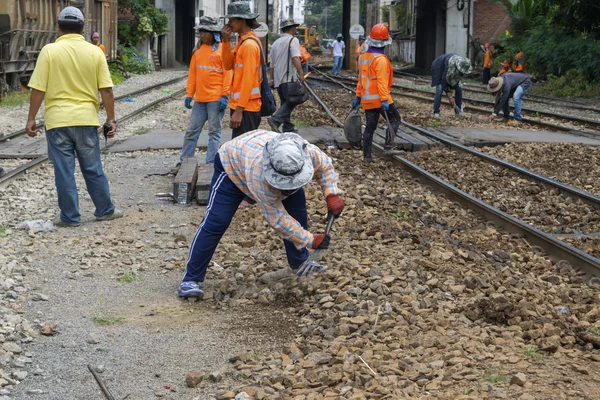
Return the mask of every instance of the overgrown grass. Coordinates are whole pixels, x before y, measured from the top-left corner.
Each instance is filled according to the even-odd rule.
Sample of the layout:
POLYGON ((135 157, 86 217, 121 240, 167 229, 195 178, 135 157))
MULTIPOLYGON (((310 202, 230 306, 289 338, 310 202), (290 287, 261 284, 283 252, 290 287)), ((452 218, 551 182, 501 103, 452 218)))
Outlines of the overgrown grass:
POLYGON ((0 227, 0 238, 6 238, 7 236, 6 232, 8 228, 7 226, 3 225, 1 226, 0 227))
POLYGON ((497 373, 488 373, 483 376, 484 380, 490 383, 494 384, 499 383, 503 383, 507 381, 508 381, 508 376, 499 374, 497 373))
POLYGON ((97 324, 102 325, 109 325, 116 324, 121 322, 126 318, 122 317, 118 316, 119 317, 91 317, 91 321, 97 324))
POLYGON ((433 119, 435 120, 430 120, 428 123, 429 126, 435 128, 440 126, 441 124, 441 122, 437 120, 433 119))
POLYGON ((29 103, 29 92, 10 92, 4 97, 0 103, 0 107, 19 107, 29 103))
POLYGON ((138 275, 136 270, 135 269, 131 269, 131 270, 126 271, 118 278, 118 282, 121 283, 132 283, 132 282, 141 280, 140 276, 138 275))
POLYGON ((594 325, 593 325, 588 328, 588 330, 589 332, 595 335, 600 336, 600 328, 594 325))
POLYGON ((548 82, 544 85, 538 85, 536 88, 535 93, 559 97, 573 97, 596 98, 600 98, 600 81, 594 82, 590 82, 575 70, 570 70, 565 75, 558 77, 551 74, 548 78, 548 82))
POLYGON ((534 347, 526 347, 522 348, 522 354, 527 358, 534 360, 539 356, 539 349, 534 347))
POLYGON ((126 80, 124 76, 120 73, 111 71, 110 73, 113 84, 113 85, 117 85, 125 81, 126 80))
POLYGON ((150 130, 151 129, 145 128, 140 128, 134 132, 134 135, 142 135, 147 134, 150 130))
POLYGON ((295 122, 294 120, 294 125, 298 128, 310 127, 314 125, 309 121, 301 120, 296 120, 295 122))

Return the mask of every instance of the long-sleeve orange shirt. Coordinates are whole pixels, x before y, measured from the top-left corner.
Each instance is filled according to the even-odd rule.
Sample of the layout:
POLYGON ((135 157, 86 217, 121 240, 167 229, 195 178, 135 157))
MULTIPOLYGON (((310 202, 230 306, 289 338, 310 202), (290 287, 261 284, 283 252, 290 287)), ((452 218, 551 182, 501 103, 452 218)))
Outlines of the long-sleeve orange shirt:
POLYGON ((230 108, 234 110, 238 107, 242 107, 245 111, 254 112, 260 111, 262 103, 261 98, 260 87, 262 80, 262 76, 260 54, 260 40, 251 30, 239 36, 237 45, 232 54, 227 42, 225 44, 222 55, 224 68, 229 70, 233 68, 233 78, 229 102, 230 108))
POLYGON ((483 64, 484 68, 491 68, 492 66, 492 61, 493 55, 491 51, 492 50, 487 50, 484 56, 484 62, 483 64))
POLYGON ((380 108, 383 101, 387 101, 389 105, 394 103, 390 91, 393 81, 393 72, 391 64, 386 55, 368 52, 359 57, 359 77, 356 88, 356 95, 360 97, 362 107, 366 110, 380 108))
POLYGON ((232 74, 231 70, 227 70, 223 67, 222 56, 223 43, 219 43, 214 51, 212 45, 202 44, 199 49, 194 52, 191 59, 186 89, 186 93, 187 97, 195 97, 195 102, 210 102, 219 101, 222 96, 229 97, 232 74))

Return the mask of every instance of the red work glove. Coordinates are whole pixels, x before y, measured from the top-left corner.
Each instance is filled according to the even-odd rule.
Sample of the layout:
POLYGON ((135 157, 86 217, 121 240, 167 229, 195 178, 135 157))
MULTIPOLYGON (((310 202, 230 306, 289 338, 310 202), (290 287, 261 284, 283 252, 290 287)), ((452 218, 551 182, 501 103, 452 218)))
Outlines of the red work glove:
POLYGON ((344 203, 342 199, 339 195, 329 195, 326 199, 328 211, 332 214, 333 214, 335 218, 339 217, 344 207, 344 203))
POLYGON ((312 245, 312 249, 327 249, 329 245, 330 240, 330 236, 325 234, 315 234, 314 237, 312 245))

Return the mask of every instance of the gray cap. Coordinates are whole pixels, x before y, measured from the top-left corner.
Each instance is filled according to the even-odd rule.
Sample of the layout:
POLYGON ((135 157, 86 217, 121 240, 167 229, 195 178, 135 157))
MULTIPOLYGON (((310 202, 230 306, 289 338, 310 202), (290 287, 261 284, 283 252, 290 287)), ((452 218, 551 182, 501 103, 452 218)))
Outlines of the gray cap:
POLYGON ((295 22, 293 19, 289 19, 284 21, 283 21, 280 26, 281 31, 282 30, 286 28, 295 26, 299 26, 300 24, 295 22))
POLYGON ((84 17, 82 13, 77 7, 70 6, 63 9, 60 13, 58 17, 58 22, 73 23, 84 24, 84 17))
POLYGON ((283 133, 276 136, 268 142, 266 144, 263 151, 263 170, 265 178, 268 184, 277 189, 282 190, 294 190, 304 186, 312 179, 314 172, 312 160, 308 151, 308 143, 298 135, 294 133, 283 133))
POLYGON ((209 16, 202 16, 199 20, 199 24, 195 26, 195 29, 200 31, 219 32, 223 26, 219 23, 219 19, 217 17, 209 16))
POLYGON ((336 37, 337 38, 343 38, 343 35, 340 33, 338 33, 336 37))
POLYGON ((229 3, 227 9, 227 14, 223 17, 228 18, 234 18, 251 19, 255 19, 260 15, 257 13, 251 13, 251 3, 248 1, 237 1, 229 3))

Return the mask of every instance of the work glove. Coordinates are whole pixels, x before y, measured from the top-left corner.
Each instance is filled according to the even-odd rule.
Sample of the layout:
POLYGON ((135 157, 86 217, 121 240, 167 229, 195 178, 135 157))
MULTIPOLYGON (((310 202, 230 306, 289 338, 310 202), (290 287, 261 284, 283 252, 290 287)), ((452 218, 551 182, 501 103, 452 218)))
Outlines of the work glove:
POLYGON ((330 241, 330 236, 325 234, 315 234, 314 237, 312 245, 312 249, 327 249, 329 245, 330 241))
POLYGON ((228 99, 226 96, 222 96, 218 103, 218 109, 219 111, 223 111, 227 108, 228 104, 228 99))
POLYGON ((184 106, 188 109, 192 109, 192 100, 194 100, 190 97, 186 97, 184 101, 184 106))
POLYGON ((360 97, 356 97, 353 102, 352 105, 353 110, 355 108, 359 105, 361 101, 360 97))
POLYGON ((327 206, 328 210, 335 218, 339 217, 344 207, 344 203, 342 199, 339 195, 329 195, 326 199, 327 206))
POLYGON ((384 111, 388 111, 389 109, 389 104, 387 100, 385 100, 381 102, 381 109, 384 111))

